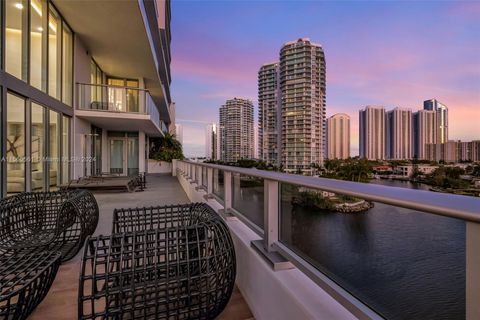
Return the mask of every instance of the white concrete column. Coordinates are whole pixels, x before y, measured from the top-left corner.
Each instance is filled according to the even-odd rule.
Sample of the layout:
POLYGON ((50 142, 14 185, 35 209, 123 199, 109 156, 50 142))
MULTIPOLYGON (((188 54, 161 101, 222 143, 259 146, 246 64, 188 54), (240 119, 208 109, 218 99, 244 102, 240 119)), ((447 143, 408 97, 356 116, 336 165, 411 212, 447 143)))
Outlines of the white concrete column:
POLYGON ((224 206, 225 212, 232 208, 232 174, 233 173, 224 171, 224 202, 224 206))
POLYGON ((147 161, 145 152, 146 136, 144 132, 140 131, 139 133, 139 137, 138 141, 139 145, 139 172, 146 172, 146 163, 147 161))
POLYGON ((273 244, 278 241, 279 219, 280 210, 279 205, 279 182, 270 180, 264 180, 264 243, 265 249, 269 252, 275 251, 273 244))
POLYGON ((207 194, 209 195, 213 194, 213 169, 211 168, 207 168, 207 194))

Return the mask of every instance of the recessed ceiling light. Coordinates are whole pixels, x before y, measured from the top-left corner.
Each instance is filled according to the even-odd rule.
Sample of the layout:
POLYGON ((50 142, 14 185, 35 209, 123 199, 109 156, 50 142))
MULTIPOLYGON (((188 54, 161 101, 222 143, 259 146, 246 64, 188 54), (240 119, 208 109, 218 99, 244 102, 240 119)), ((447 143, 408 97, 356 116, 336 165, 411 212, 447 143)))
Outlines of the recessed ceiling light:
POLYGON ((16 3, 15 6, 17 9, 23 9, 23 5, 20 3, 16 3))
POLYGON ((38 27, 37 30, 39 31, 43 31, 43 28, 42 27, 38 27))

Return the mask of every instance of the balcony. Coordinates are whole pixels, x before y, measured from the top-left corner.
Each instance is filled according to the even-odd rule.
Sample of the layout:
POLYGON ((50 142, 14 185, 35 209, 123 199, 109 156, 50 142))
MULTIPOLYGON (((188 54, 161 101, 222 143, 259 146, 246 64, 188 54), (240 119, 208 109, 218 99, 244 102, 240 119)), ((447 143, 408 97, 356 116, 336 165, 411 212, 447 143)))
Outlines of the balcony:
POLYGON ((76 116, 84 119, 101 128, 109 130, 117 130, 121 128, 126 131, 138 131, 141 127, 149 136, 160 136, 167 131, 166 125, 161 119, 157 108, 150 94, 147 90, 137 88, 106 85, 98 85, 77 83, 77 105, 76 116))
MULTIPOLYGON (((137 193, 99 193, 95 194, 99 206, 100 212, 99 224, 94 235, 107 234, 111 234, 112 218, 112 213, 114 208, 143 206, 164 205, 183 203, 189 202, 187 197, 176 178, 169 176, 161 175, 163 176, 149 175, 147 178, 147 190, 137 193)), ((54 320, 77 319, 77 306, 80 263, 83 249, 78 255, 71 260, 62 264, 58 272, 52 287, 46 297, 35 310, 29 318, 32 320, 43 320, 45 319, 54 320)), ((220 316, 219 319, 230 320, 246 320, 252 318, 252 314, 239 289, 235 288, 231 299, 227 307, 220 316)))

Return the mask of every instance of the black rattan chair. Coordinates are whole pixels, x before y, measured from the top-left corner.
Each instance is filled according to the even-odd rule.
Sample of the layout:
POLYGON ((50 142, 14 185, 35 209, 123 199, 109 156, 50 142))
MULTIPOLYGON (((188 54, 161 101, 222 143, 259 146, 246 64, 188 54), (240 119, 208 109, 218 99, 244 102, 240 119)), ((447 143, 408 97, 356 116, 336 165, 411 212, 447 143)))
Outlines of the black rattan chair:
POLYGON ((232 239, 227 226, 210 207, 204 204, 191 204, 174 206, 115 210, 113 230, 117 232, 110 236, 100 236, 87 240, 81 267, 79 294, 79 319, 95 319, 100 318, 119 319, 213 319, 221 313, 227 304, 233 291, 236 272, 235 252, 232 239))
POLYGON ((37 192, 23 193, 0 200, 0 255, 10 255, 29 248, 36 251, 41 250, 60 251, 62 255, 62 260, 66 261, 74 257, 82 247, 86 237, 92 234, 96 228, 98 221, 99 209, 93 194, 85 190, 64 190, 53 192, 37 192))
POLYGON ((42 251, 37 253, 21 253, 9 256, 0 256, 0 319, 11 320, 15 320, 26 319, 35 308, 44 298, 47 294, 54 280, 61 262, 61 256, 59 252, 42 251))

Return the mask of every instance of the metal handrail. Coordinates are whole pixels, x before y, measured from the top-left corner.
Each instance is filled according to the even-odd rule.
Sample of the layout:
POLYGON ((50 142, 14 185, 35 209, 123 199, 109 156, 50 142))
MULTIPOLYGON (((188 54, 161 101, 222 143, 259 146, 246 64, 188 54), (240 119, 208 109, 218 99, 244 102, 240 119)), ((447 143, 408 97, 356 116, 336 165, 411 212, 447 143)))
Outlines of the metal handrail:
POLYGON ((188 161, 179 161, 191 164, 224 171, 234 173, 275 181, 292 184, 334 193, 342 194, 391 205, 430 213, 439 215, 473 222, 480 223, 480 198, 459 195, 440 193, 422 190, 418 190, 396 187, 339 180, 307 176, 296 175, 277 172, 212 164, 188 161))

